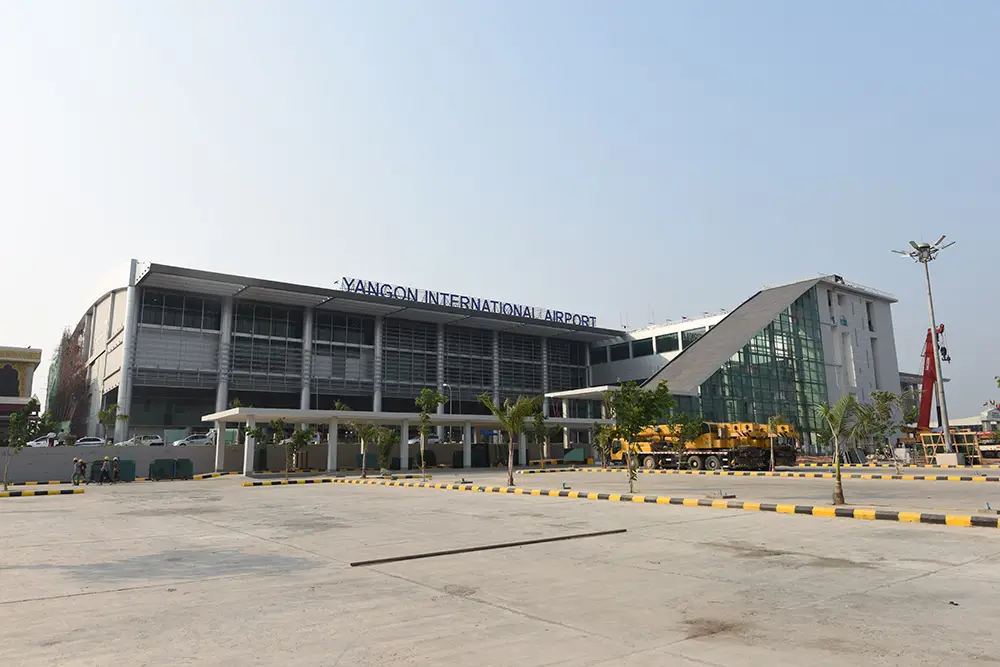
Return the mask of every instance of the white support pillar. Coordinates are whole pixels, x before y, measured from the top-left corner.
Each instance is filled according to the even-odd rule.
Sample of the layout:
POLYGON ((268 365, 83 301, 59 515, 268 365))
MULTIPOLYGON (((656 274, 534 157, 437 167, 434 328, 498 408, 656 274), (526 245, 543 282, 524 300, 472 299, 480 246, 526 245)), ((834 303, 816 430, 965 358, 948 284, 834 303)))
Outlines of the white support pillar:
POLYGON ((338 442, 338 435, 339 420, 335 418, 330 421, 328 440, 327 465, 327 472, 336 472, 337 468, 338 442))
MULTIPOLYGON (((130 415, 131 409, 133 376, 134 370, 135 342, 139 313, 136 284, 137 260, 132 259, 130 265, 129 281, 126 292, 126 306, 122 348, 122 356, 118 397, 118 415, 130 415)), ((129 424, 124 420, 117 420, 114 427, 115 442, 120 442, 126 439, 129 424)))
MULTIPOLYGON (((245 438, 244 452, 243 471, 243 475, 249 475, 253 473, 254 459, 256 439, 247 434, 245 438)), ((256 425, 254 417, 249 417, 247 421, 247 430, 254 429, 256 425)))
POLYGON ((225 427, 226 423, 222 421, 214 421, 216 433, 215 472, 222 472, 224 468, 225 438, 225 427))
MULTIPOLYGON (((564 427, 563 432, 563 450, 564 448, 563 457, 570 447, 570 432, 568 427, 564 427)), ((569 399, 562 399, 562 415, 564 419, 569 417, 569 399)))
POLYGON ((400 442, 400 470, 405 471, 409 469, 408 459, 409 449, 409 420, 403 420, 401 425, 400 442))
MULTIPOLYGON (((437 356, 436 377, 437 391, 443 394, 444 390, 445 374, 445 336, 443 323, 438 323, 436 331, 437 343, 437 356)), ((444 425, 436 425, 436 434, 440 442, 444 442, 444 425)), ((439 404, 436 411, 441 416, 445 413, 445 408, 444 404, 439 404)))
POLYGON ((493 334, 493 399, 495 403, 499 403, 500 399, 500 389, 501 385, 500 370, 500 348, 499 331, 494 329, 493 334))
POLYGON ((384 317, 380 315, 375 317, 374 338, 374 358, 373 369, 374 375, 373 379, 374 383, 373 402, 372 412, 382 412, 383 361, 383 333, 384 317))
POLYGON ((472 468, 472 455, 471 453, 473 433, 472 423, 468 421, 464 424, 463 443, 463 468, 472 468))
POLYGON ((526 433, 522 432, 519 437, 519 453, 518 462, 520 466, 527 466, 527 437, 526 433))
POLYGON ((228 408, 229 379, 230 375, 230 354, 232 334, 233 310, 233 299, 231 296, 223 298, 221 313, 219 348, 217 367, 217 378, 216 411, 220 412, 228 408))
POLYGON ((312 351, 314 320, 314 308, 305 308, 303 319, 302 352, 300 409, 305 410, 311 409, 311 383, 313 358, 312 351))
POLYGON ((542 409, 544 417, 548 417, 550 412, 549 398, 544 396, 549 392, 549 374, 548 351, 548 339, 542 336, 541 341, 542 384, 542 388, 543 402, 542 409))

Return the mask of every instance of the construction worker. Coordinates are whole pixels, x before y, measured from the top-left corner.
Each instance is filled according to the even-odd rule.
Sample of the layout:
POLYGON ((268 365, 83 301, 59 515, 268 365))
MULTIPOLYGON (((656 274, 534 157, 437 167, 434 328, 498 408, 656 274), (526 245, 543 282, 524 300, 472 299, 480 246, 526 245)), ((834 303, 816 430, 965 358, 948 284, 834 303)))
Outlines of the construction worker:
POLYGON ((120 480, 120 466, 118 457, 114 457, 112 463, 112 482, 117 484, 120 480))
POLYGON ((71 480, 73 486, 78 486, 80 481, 79 464, 79 459, 75 457, 72 459, 73 465, 73 470, 71 480))
POLYGON ((99 484, 102 485, 106 479, 111 484, 110 469, 110 457, 105 456, 101 466, 101 472, 99 484))
POLYGON ((79 458, 77 463, 78 475, 78 479, 85 484, 89 484, 91 482, 87 477, 87 464, 83 457, 79 458))

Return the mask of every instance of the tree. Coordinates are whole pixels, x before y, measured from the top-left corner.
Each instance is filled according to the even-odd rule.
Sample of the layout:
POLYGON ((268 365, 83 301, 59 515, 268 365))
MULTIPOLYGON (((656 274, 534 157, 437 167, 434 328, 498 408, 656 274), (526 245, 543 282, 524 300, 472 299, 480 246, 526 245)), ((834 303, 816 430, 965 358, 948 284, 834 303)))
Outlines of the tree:
POLYGON ((612 413, 618 438, 622 441, 628 474, 630 493, 634 493, 636 474, 633 458, 635 443, 640 432, 657 424, 674 407, 674 400, 669 391, 666 382, 662 381, 652 390, 641 388, 634 380, 623 383, 616 391, 608 391, 605 396, 612 413))
POLYGON ((845 505, 841 474, 841 468, 840 443, 851 438, 855 432, 858 402, 853 394, 846 394, 832 406, 823 402, 817 405, 823 420, 829 428, 829 432, 834 444, 835 491, 833 497, 833 505, 845 505))
POLYGON ((388 475, 391 463, 391 455, 393 448, 400 442, 400 435, 395 429, 384 426, 379 426, 376 433, 377 447, 377 451, 380 468, 383 475, 388 475))
POLYGON ((108 439, 108 431, 111 430, 113 432, 115 424, 117 420, 118 412, 118 406, 115 402, 98 411, 98 421, 102 424, 103 430, 103 436, 106 443, 108 439))
POLYGON ((526 420, 531 419, 540 407, 544 397, 538 396, 534 397, 520 396, 513 402, 508 398, 501 404, 497 404, 490 393, 483 393, 477 398, 500 422, 501 429, 507 433, 509 442, 508 451, 508 486, 514 486, 513 469, 513 456, 515 440, 526 430, 526 420))
POLYGON ((64 330, 60 344, 54 356, 53 363, 54 386, 50 387, 47 408, 56 421, 70 421, 70 433, 80 433, 86 429, 86 417, 90 394, 87 378, 87 359, 83 349, 84 335, 84 324, 82 323, 72 332, 68 329, 64 330))
POLYGON ((293 469, 296 455, 305 449, 312 440, 315 434, 315 430, 311 428, 305 428, 297 427, 293 432, 290 438, 284 439, 286 454, 285 476, 287 480, 289 470, 293 469))
POLYGON ((770 451, 770 465, 769 469, 772 473, 775 469, 775 441, 778 435, 778 427, 782 425, 787 425, 787 420, 783 415, 779 413, 768 418, 768 432, 770 451))
POLYGON ((361 478, 367 478, 367 448, 369 442, 377 442, 379 434, 379 426, 374 424, 355 424, 354 428, 360 439, 361 455, 361 478))
MULTIPOLYGON (((438 406, 442 405, 449 399, 435 389, 423 388, 415 401, 419 414, 420 454, 420 464, 421 474, 425 479, 425 459, 424 455, 425 451, 426 439, 430 435, 431 423, 431 415, 437 412, 438 406)), ((408 438, 408 434, 404 437, 408 438)))
POLYGON ((123 441, 128 439, 128 425, 129 415, 125 414, 118 414, 116 420, 123 424, 123 441))
POLYGON ((702 433, 702 429, 703 423, 701 419, 677 411, 671 418, 670 423, 672 427, 671 433, 675 449, 680 452, 686 450, 690 442, 695 442, 702 433))
POLYGON ((857 408, 856 431, 856 436, 872 443, 877 452, 879 448, 887 448, 895 466, 897 474, 899 473, 899 464, 889 440, 905 423, 903 414, 902 397, 888 391, 872 391, 870 396, 873 401, 869 404, 859 404, 857 408))
MULTIPOLYGON (((539 405, 528 427, 529 434, 538 446, 539 458, 542 459, 546 441, 549 436, 549 429, 544 412, 539 405)), ((523 465, 528 462, 522 462, 523 465)))
POLYGON ((9 465, 12 458, 19 453, 26 444, 43 433, 54 432, 55 424, 48 412, 39 414, 40 403, 37 398, 33 397, 21 409, 11 414, 9 418, 9 436, 5 451, 3 475, 3 488, 5 492, 8 488, 8 479, 9 465))
POLYGON ((608 467, 611 459, 611 450, 613 441, 617 438, 615 427, 610 424, 605 424, 595 423, 593 429, 595 445, 600 455, 601 463, 602 467, 608 467))

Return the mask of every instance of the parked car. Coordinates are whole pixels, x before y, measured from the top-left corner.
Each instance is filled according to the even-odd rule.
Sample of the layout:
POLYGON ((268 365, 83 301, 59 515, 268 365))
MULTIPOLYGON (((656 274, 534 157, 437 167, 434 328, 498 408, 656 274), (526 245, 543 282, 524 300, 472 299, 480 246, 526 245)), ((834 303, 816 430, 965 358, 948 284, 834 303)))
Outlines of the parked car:
POLYGON ((115 443, 116 446, 134 446, 138 445, 155 446, 162 446, 165 444, 163 438, 158 435, 139 435, 120 443, 115 443))
POLYGON ((49 447, 49 438, 53 438, 54 444, 58 444, 55 434, 49 432, 49 434, 41 436, 25 444, 29 447, 49 447))
MULTIPOLYGON (((425 445, 434 445, 441 444, 441 440, 437 436, 436 434, 432 434, 427 436, 425 443, 425 445)), ((419 436, 408 440, 409 445, 420 445, 420 440, 419 436)))
POLYGON ((105 440, 103 438, 91 436, 80 438, 76 441, 75 446, 102 446, 105 444, 105 440))
POLYGON ((171 446, 205 445, 214 444, 214 438, 207 434, 193 434, 181 439, 173 442, 171 446))

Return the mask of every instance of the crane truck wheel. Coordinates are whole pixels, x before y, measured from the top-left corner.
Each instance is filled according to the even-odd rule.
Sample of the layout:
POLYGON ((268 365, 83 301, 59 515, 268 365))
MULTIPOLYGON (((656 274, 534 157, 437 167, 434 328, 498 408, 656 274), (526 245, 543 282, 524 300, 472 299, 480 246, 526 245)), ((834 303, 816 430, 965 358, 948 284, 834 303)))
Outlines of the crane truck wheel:
POLYGON ((643 468, 647 470, 651 470, 656 468, 656 458, 650 455, 648 455, 643 458, 642 462, 643 468))
POLYGON ((703 466, 702 458, 696 455, 690 455, 687 460, 687 467, 692 470, 701 470, 703 466))
POLYGON ((721 467, 721 460, 716 456, 712 455, 706 457, 704 461, 705 469, 708 470, 719 470, 721 467))

